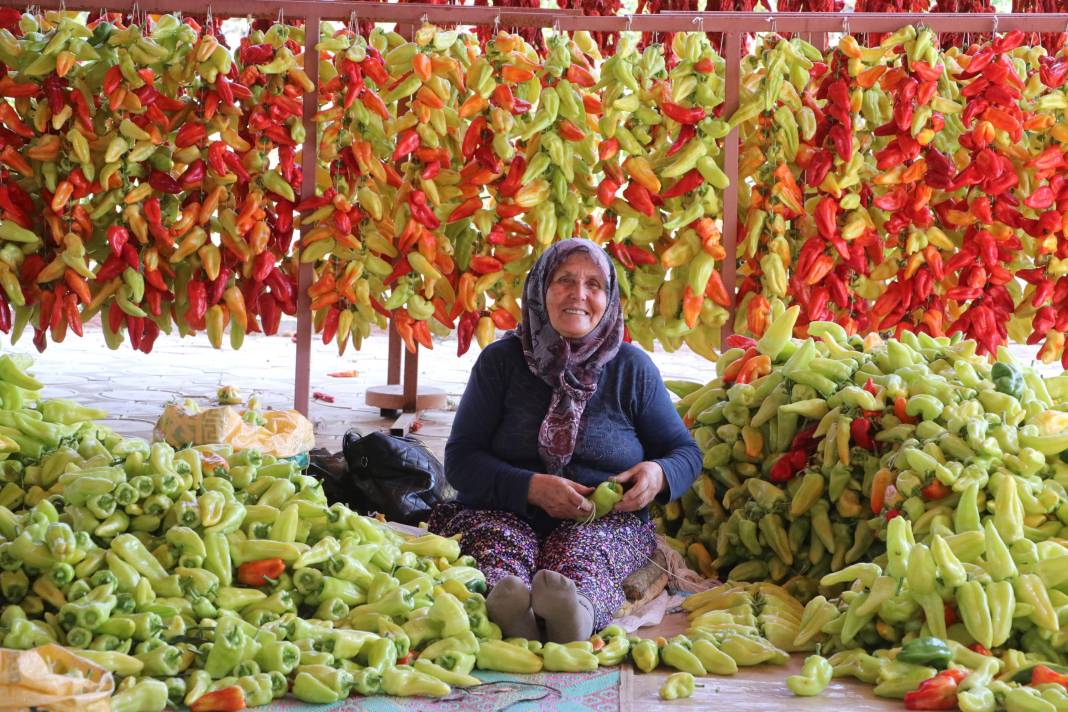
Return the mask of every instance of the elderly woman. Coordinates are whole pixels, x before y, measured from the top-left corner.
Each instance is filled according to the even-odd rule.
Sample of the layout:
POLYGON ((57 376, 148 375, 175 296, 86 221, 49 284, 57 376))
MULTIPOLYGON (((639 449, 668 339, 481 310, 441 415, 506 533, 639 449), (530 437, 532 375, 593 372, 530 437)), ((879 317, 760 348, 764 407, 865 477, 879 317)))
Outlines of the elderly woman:
POLYGON ((604 250, 589 240, 571 239, 554 244, 541 255, 527 277, 522 305, 523 321, 518 329, 485 348, 477 360, 459 406, 445 453, 446 478, 458 492, 457 501, 437 506, 430 517, 430 529, 445 536, 461 532, 463 549, 476 558, 492 589, 486 601, 490 615, 506 635, 540 639, 539 617, 549 640, 563 642, 584 639, 607 624, 623 601, 621 582, 644 563, 655 549, 655 534, 646 508, 652 501, 667 502, 682 496, 700 472, 702 455, 675 410, 657 369, 645 352, 623 341, 623 318, 615 272, 604 250), (592 512, 588 497, 599 483, 609 479, 624 485, 625 493, 612 512, 592 522, 580 522, 592 512))

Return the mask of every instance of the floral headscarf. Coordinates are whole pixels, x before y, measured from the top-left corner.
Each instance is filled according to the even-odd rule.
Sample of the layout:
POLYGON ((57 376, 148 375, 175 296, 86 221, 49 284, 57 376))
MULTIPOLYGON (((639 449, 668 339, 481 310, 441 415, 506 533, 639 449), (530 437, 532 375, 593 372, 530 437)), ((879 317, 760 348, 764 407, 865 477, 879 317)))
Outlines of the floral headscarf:
POLYGON ((574 451, 584 408, 595 392, 601 369, 617 354, 623 339, 623 319, 616 273, 604 250, 592 241, 575 238, 553 244, 536 261, 525 283, 522 310, 523 321, 513 333, 521 341, 526 361, 531 371, 553 389, 550 406, 539 430, 538 452, 549 474, 560 474, 571 459, 574 451), (545 303, 547 288, 555 271, 567 258, 579 252, 586 252, 602 270, 606 288, 606 305, 601 319, 589 333, 578 339, 563 338, 551 324, 545 303))

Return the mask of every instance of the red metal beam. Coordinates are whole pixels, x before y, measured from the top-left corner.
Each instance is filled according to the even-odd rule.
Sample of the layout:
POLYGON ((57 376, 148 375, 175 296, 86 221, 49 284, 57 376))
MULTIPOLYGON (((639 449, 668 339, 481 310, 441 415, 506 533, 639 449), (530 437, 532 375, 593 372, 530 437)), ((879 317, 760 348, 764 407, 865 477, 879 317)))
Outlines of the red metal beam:
MULTIPOLYGON (((731 180, 723 195, 723 226, 722 233, 723 245, 726 255, 723 265, 723 281, 726 292, 732 299, 728 320, 722 329, 721 335, 723 340, 732 333, 737 307, 735 296, 737 254, 738 210, 739 182, 737 178, 739 165, 739 130, 736 126, 724 139, 724 169, 731 180)), ((727 32, 725 44, 726 72, 724 108, 723 117, 730 117, 738 108, 740 97, 740 72, 741 34, 737 32, 727 32)))
MULTIPOLYGON (((300 263, 298 279, 297 319, 297 346, 295 370, 294 400, 295 408, 307 417, 309 410, 312 316, 308 290, 313 280, 313 265, 309 263, 300 263)), ((316 90, 304 96, 302 118, 305 131, 305 139, 302 149, 302 180, 301 199, 306 199, 315 196, 317 165, 317 128, 315 117, 318 110, 318 95, 316 90)), ((319 53, 314 49, 319 40, 320 26, 319 17, 312 11, 305 15, 306 21, 305 36, 304 69, 313 85, 318 85, 318 65, 319 53)))

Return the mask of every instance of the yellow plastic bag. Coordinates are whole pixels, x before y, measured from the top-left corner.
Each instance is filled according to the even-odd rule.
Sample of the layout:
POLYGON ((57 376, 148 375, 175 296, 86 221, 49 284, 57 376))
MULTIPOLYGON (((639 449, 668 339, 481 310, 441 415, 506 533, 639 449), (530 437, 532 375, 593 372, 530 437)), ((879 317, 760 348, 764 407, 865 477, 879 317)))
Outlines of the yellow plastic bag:
POLYGON ((312 423, 296 410, 275 411, 256 411, 256 418, 261 424, 250 423, 245 420, 246 411, 233 406, 225 406, 209 408, 193 413, 175 403, 166 406, 155 427, 153 440, 167 442, 174 447, 222 443, 241 449, 254 448, 277 457, 291 457, 308 451, 314 447, 314 435, 312 423))
POLYGON ((111 672, 58 645, 50 644, 29 650, 0 649, 0 710, 14 710, 47 709, 53 712, 109 712, 110 700, 115 687, 111 672))

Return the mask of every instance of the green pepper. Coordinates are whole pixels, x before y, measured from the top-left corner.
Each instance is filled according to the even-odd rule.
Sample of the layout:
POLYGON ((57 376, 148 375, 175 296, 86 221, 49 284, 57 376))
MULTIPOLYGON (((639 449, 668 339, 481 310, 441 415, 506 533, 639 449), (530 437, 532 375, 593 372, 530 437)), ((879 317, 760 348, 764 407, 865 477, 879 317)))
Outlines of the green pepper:
POLYGON ((705 639, 699 639, 692 642, 692 652, 700 661, 707 673, 718 675, 733 675, 738 671, 737 663, 732 658, 717 647, 712 641, 705 639))
POLYGON ((953 659, 953 654, 950 648, 945 642, 938 638, 928 636, 914 639, 905 644, 899 652, 896 659, 904 662, 922 665, 928 665, 939 670, 945 669, 953 659))
POLYGON ((581 641, 564 645, 551 642, 545 644, 542 649, 542 656, 545 669, 549 671, 564 672, 579 672, 596 670, 599 664, 596 656, 592 651, 592 645, 587 641, 581 641))
MULTIPOLYGON (((482 680, 456 669, 448 669, 427 659, 419 658, 414 663, 415 670, 438 679, 453 687, 469 687, 482 684, 482 680)), ((473 664, 474 657, 469 655, 473 664)))
POLYGON ((408 540, 400 545, 401 552, 412 552, 419 556, 432 558, 443 557, 450 561, 455 561, 461 554, 460 545, 458 539, 447 538, 434 534, 428 534, 408 540))
POLYGON ((1023 395, 1025 384, 1023 375, 1015 365, 1001 362, 996 362, 992 367, 990 376, 998 392, 1004 393, 1018 399, 1023 395))
POLYGON ((678 672, 669 676, 659 690, 659 697, 663 700, 671 700, 688 698, 692 696, 695 688, 695 676, 687 672, 678 672))
POLYGON ((826 658, 819 655, 811 655, 805 658, 800 674, 789 676, 786 681, 787 686, 796 696, 814 696, 823 692, 829 684, 833 674, 833 668, 826 658))
POLYGON ((518 674, 533 674, 541 671, 543 667, 543 662, 541 658, 527 649, 497 640, 488 640, 480 642, 476 657, 476 663, 479 669, 518 674))
POLYGON ((381 689, 386 695, 399 696, 446 697, 451 691, 449 685, 437 678, 408 666, 388 667, 382 674, 381 681, 381 689))
POLYGON ((203 667, 215 680, 227 675, 240 661, 244 651, 246 642, 246 637, 239 624, 234 618, 228 616, 219 621, 216 627, 213 642, 213 646, 203 667))
POLYGON ((292 689, 293 695, 298 699, 305 702, 316 704, 327 704, 334 703, 348 696, 353 682, 352 677, 349 673, 343 670, 337 670, 324 665, 303 665, 297 669, 292 689))
POLYGON ((431 620, 437 622, 441 627, 441 634, 444 638, 461 634, 470 630, 470 623, 463 604, 452 594, 443 591, 434 597, 434 603, 431 607, 429 613, 431 620))
POLYGON ((169 691, 167 685, 162 681, 151 679, 141 679, 135 684, 115 694, 110 700, 111 710, 115 712, 161 712, 169 703, 169 691))

